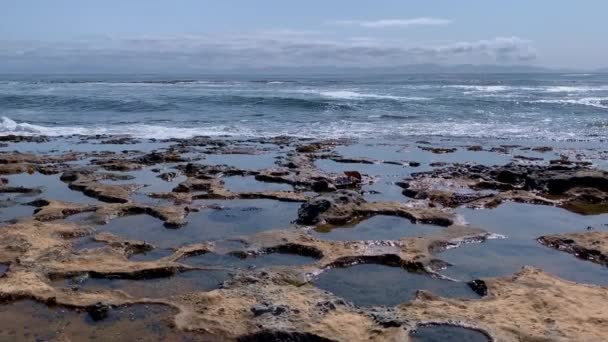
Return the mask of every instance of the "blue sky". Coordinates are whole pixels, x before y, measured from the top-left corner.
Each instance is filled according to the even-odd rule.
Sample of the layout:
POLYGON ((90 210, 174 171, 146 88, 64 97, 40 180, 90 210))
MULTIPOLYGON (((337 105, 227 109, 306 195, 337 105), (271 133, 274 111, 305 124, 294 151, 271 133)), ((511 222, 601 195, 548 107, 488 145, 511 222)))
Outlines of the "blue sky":
POLYGON ((114 0, 94 1, 72 0, 0 0, 0 67, 0 72, 15 71, 75 70, 108 71, 121 68, 145 71, 163 70, 207 70, 239 67, 310 66, 381 66, 418 63, 528 64, 546 66, 577 68, 606 67, 608 25, 606 20, 608 1, 598 0, 576 1, 552 0, 472 1, 338 0, 281 1, 277 0, 207 0, 114 0))

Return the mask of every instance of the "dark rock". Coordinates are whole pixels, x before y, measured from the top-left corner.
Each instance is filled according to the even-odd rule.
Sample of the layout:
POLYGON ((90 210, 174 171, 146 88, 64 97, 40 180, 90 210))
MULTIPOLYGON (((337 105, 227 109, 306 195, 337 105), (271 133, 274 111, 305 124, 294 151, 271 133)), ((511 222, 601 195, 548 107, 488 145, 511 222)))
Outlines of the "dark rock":
POLYGON ((344 171, 344 174, 348 177, 356 179, 360 181, 362 180, 362 174, 357 171, 344 171))
POLYGON ((282 305, 274 306, 276 305, 271 305, 264 303, 256 305, 255 306, 251 308, 251 312, 255 315, 253 316, 256 317, 266 314, 270 314, 274 316, 278 316, 288 311, 290 309, 286 306, 282 305))
POLYGON ((477 279, 477 280, 470 281, 468 284, 471 289, 476 293, 482 297, 487 295, 488 291, 487 284, 482 280, 477 279))
POLYGON ((353 191, 345 190, 341 190, 333 193, 316 197, 303 204, 298 211, 298 218, 297 222, 301 224, 316 224, 322 221, 327 221, 329 222, 347 220, 347 218, 352 212, 348 206, 357 205, 366 202, 361 195, 353 191))
POLYGON ((337 190, 336 186, 332 183, 326 179, 322 179, 315 181, 312 185, 312 190, 316 192, 332 192, 337 190))
POLYGON ((159 175, 157 177, 168 182, 170 182, 174 180, 178 175, 176 172, 167 172, 159 175))
POLYGON ((424 151, 430 152, 436 154, 441 154, 452 153, 458 150, 456 149, 458 148, 441 148, 435 147, 421 146, 417 146, 424 151))
POLYGON ((86 310, 90 317, 95 321, 99 321, 104 319, 108 317, 109 316, 110 306, 100 302, 93 305, 87 306, 86 310))
POLYGON ((329 342, 336 341, 327 338, 316 335, 311 333, 301 332, 291 332, 281 331, 263 330, 256 333, 238 337, 237 341, 242 342, 329 342))

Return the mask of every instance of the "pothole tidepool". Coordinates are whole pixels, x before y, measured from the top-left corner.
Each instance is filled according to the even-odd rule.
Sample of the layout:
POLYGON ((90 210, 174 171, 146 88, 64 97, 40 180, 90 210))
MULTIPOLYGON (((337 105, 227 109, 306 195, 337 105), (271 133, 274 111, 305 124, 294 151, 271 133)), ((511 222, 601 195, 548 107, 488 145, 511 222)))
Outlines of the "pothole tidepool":
POLYGON ((535 266, 547 272, 568 280, 583 283, 602 285, 608 285, 608 268, 572 256, 545 246, 535 240, 540 236, 546 234, 584 231, 589 227, 601 227, 608 219, 608 215, 583 216, 555 207, 513 203, 505 203, 494 209, 477 210, 467 209, 458 209, 471 224, 482 227, 489 231, 505 235, 506 239, 494 239, 478 244, 467 244, 438 253, 437 257, 453 265, 440 272, 445 275, 459 280, 468 281, 478 278, 506 276, 517 272, 525 265, 535 266))
POLYGON ((223 255, 211 253, 207 253, 182 259, 181 262, 188 265, 197 267, 210 266, 221 266, 229 268, 249 269, 276 266, 300 266, 314 263, 316 259, 311 257, 294 254, 278 253, 271 253, 254 256, 249 256, 243 257, 232 255, 223 255))
POLYGON ((289 191, 294 189, 291 185, 283 183, 277 183, 257 181, 254 176, 232 176, 228 177, 222 178, 225 188, 232 192, 247 192, 270 191, 289 191))
POLYGON ((457 326, 442 324, 430 324, 418 327, 410 333, 410 340, 413 342, 442 342, 447 341, 470 342, 489 342, 490 340, 487 335, 477 330, 457 326))
POLYGON ((314 282, 315 286, 333 293, 338 296, 359 306, 393 306, 414 299, 418 290, 425 290, 439 296, 453 298, 465 298, 474 299, 480 297, 469 287, 468 283, 451 281, 437 278, 427 275, 409 272, 401 268, 375 264, 362 264, 344 268, 336 268, 325 271, 314 282))
POLYGON ((333 227, 318 227, 311 232, 315 236, 322 239, 347 241, 362 240, 397 240, 404 237, 411 237, 431 235, 439 233, 442 229, 442 227, 425 224, 415 224, 403 217, 379 215, 367 219, 352 225, 333 227))
POLYGON ((201 336, 177 330, 171 327, 170 320, 175 313, 173 309, 166 306, 154 304, 139 304, 128 306, 119 306, 110 308, 105 319, 97 321, 93 320, 87 313, 85 309, 70 309, 59 306, 49 307, 43 304, 30 300, 21 300, 0 305, 0 341, 58 341, 63 340, 96 341, 192 341, 200 340, 201 336))
POLYGON ((181 272, 172 276, 159 278, 145 279, 98 278, 84 275, 63 279, 59 279, 52 282, 54 287, 69 288, 75 291, 121 290, 136 298, 166 298, 176 295, 193 292, 204 291, 208 291, 219 288, 223 282, 230 278, 230 271, 221 269, 211 269, 207 270, 196 270, 181 272))

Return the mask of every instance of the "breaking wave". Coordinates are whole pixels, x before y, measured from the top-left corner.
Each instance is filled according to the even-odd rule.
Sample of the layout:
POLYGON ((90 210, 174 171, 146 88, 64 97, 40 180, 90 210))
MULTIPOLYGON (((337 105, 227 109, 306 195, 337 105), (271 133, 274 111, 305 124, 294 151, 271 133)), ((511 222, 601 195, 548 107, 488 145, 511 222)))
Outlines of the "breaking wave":
POLYGON ((552 104, 573 105, 580 105, 593 107, 597 108, 608 109, 608 98, 587 97, 589 98, 571 99, 545 99, 530 101, 532 103, 545 103, 552 104))
POLYGON ((302 125, 278 125, 267 122, 256 125, 222 125, 187 127, 177 127, 141 124, 132 124, 84 127, 76 126, 44 126, 25 123, 19 123, 7 117, 2 117, 0 124, 0 135, 29 135, 62 136, 82 135, 86 136, 99 135, 124 135, 140 138, 154 138, 158 139, 185 138, 197 136, 226 136, 249 137, 264 137, 286 135, 312 138, 366 138, 410 136, 480 137, 487 137, 522 138, 526 139, 542 137, 546 139, 563 140, 581 137, 580 131, 562 131, 556 132, 546 128, 534 127, 524 124, 520 125, 499 123, 467 122, 417 122, 397 123, 390 121, 385 123, 348 121, 344 120, 328 122, 313 122, 302 125))

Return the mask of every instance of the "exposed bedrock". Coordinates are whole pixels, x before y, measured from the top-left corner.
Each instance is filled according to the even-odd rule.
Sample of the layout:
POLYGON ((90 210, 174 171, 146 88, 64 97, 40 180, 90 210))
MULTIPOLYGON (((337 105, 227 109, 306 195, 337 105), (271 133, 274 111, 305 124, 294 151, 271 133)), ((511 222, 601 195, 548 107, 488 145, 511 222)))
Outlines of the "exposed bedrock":
POLYGON ((442 205, 452 207, 463 205, 486 207, 493 207, 504 201, 509 201, 560 206, 568 210, 582 214, 595 214, 608 212, 608 172, 580 166, 560 165, 534 165, 512 164, 491 167, 480 165, 459 164, 452 166, 427 172, 412 174, 412 178, 398 184, 404 188, 403 192, 406 196, 419 199, 427 199, 442 205))
POLYGON ((302 205, 298 212, 298 223, 311 225, 322 224, 342 224, 359 219, 375 215, 391 215, 403 217, 413 222, 428 223, 443 226, 447 226, 454 223, 455 215, 439 209, 433 208, 424 208, 412 206, 401 202, 368 202, 357 192, 345 190, 341 190, 336 192, 317 196, 302 205))
POLYGON ((539 242, 549 247, 572 254, 579 258, 603 265, 608 266, 608 231, 588 231, 589 232, 550 235, 543 236, 538 239, 539 242))

